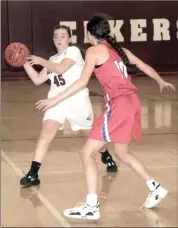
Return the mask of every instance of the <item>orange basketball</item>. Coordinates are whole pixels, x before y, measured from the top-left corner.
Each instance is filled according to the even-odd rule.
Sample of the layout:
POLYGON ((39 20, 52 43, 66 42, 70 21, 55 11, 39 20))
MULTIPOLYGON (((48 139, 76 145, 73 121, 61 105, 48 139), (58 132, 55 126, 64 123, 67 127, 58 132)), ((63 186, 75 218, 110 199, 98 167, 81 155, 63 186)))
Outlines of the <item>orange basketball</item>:
POLYGON ((5 58, 8 63, 12 66, 17 67, 23 66, 27 60, 26 58, 29 56, 29 51, 27 47, 23 44, 19 42, 16 42, 12 43, 6 48, 5 53, 5 58))

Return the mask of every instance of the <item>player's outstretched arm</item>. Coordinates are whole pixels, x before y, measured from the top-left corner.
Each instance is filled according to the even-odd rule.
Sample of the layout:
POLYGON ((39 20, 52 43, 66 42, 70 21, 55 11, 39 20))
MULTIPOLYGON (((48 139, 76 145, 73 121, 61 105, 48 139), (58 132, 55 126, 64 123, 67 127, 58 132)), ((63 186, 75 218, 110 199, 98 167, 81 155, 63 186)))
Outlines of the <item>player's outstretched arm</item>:
POLYGON ((64 74, 67 71, 74 65, 79 61, 83 60, 82 59, 82 56, 80 51, 77 47, 73 46, 70 47, 68 47, 64 54, 62 61, 59 62, 53 61, 52 62, 53 57, 49 59, 52 61, 50 61, 49 61, 45 59, 38 56, 32 55, 28 57, 29 62, 32 66, 36 64, 42 66, 48 70, 60 75, 64 74))
POLYGON ((138 68, 147 75, 155 80, 156 80, 160 87, 160 89, 161 93, 164 88, 169 88, 173 90, 175 90, 174 86, 170 83, 168 83, 161 78, 160 76, 152 67, 145 63, 137 57, 131 52, 128 50, 124 48, 123 47, 124 51, 129 59, 130 63, 137 65, 138 68))
POLYGON ((66 58, 64 59, 59 63, 55 63, 51 61, 49 61, 43 58, 37 56, 31 55, 32 56, 28 57, 29 62, 31 66, 36 65, 40 65, 47 69, 47 70, 51 71, 60 75, 64 74, 65 72, 75 64, 75 63, 76 62, 71 59, 66 58))
POLYGON ((47 70, 45 69, 43 69, 39 74, 27 61, 24 65, 24 68, 26 72, 35 85, 39 85, 43 83, 48 80, 47 70))

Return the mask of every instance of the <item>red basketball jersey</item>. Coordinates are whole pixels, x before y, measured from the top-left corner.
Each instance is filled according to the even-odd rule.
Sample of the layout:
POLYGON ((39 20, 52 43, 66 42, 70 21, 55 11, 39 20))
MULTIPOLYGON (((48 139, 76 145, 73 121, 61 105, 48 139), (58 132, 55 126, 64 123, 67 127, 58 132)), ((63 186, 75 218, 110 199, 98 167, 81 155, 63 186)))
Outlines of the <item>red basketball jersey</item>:
POLYGON ((105 41, 103 41, 102 44, 106 45, 108 49, 109 53, 109 57, 107 61, 103 64, 94 70, 96 76, 99 81, 103 87, 105 93, 106 95, 107 93, 110 98, 111 99, 120 95, 132 94, 136 92, 137 88, 132 84, 130 75, 128 75, 126 67, 124 64, 122 59, 116 51, 105 41))

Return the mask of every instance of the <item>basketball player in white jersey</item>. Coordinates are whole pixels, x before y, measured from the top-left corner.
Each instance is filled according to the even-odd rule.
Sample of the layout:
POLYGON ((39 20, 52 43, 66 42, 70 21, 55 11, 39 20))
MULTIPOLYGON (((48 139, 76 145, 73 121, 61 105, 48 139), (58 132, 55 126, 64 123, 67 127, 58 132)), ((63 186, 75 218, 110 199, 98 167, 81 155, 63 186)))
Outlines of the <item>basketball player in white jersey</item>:
MULTIPOLYGON (((75 131, 87 129, 91 129, 93 121, 93 115, 92 106, 89 97, 89 92, 87 87, 73 96, 50 109, 46 111, 44 115, 42 129, 38 140, 29 172, 20 180, 20 184, 24 186, 40 185, 40 180, 38 177, 38 172, 50 145, 56 134, 59 129, 63 130, 63 125, 66 119, 69 121, 72 130, 75 131)), ((48 69, 48 61, 40 57, 32 56, 29 62, 24 63, 24 69, 33 82, 37 85, 39 85, 50 79, 51 85, 48 95, 48 99, 54 97, 67 88, 77 80, 78 80, 82 72, 84 64, 84 61, 80 51, 76 46, 69 46, 71 35, 70 27, 58 25, 54 28, 53 41, 58 53, 49 59, 54 63, 54 68, 53 72, 48 69), (43 70, 39 73, 31 66, 37 64, 44 66, 43 70)), ((101 159, 104 164, 107 164, 107 172, 117 172, 117 166, 112 157, 106 149, 104 149, 105 151, 100 153, 102 154, 101 159)))

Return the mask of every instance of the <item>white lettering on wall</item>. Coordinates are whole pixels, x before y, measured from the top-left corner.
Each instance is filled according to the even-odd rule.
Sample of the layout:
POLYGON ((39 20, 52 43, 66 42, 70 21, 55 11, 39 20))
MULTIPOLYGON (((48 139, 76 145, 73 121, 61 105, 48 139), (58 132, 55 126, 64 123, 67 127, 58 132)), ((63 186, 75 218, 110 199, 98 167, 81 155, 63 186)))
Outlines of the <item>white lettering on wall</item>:
POLYGON ((124 40, 124 38, 120 30, 122 26, 124 23, 124 21, 122 20, 110 20, 107 22, 109 22, 111 30, 111 35, 116 37, 116 38, 119 42, 123 42, 124 40))
POLYGON ((147 41, 147 34, 145 33, 143 33, 143 27, 144 29, 147 25, 147 23, 146 19, 132 19, 130 20, 131 28, 131 41, 136 41, 134 42, 143 41, 147 41))
POLYGON ((153 19, 153 40, 156 41, 166 40, 170 40, 170 32, 169 30, 170 24, 169 20, 168 20, 164 18, 162 19, 153 19))
POLYGON ((87 36, 87 31, 86 26, 88 22, 89 21, 85 21, 83 22, 84 30, 84 43, 89 43, 87 36))
MULTIPOLYGON (((152 19, 153 27, 152 26, 153 32, 153 41, 164 41, 171 40, 170 31, 170 24, 169 20, 165 18, 159 18, 161 19, 156 18, 158 19, 152 19)), ((147 28, 147 19, 130 19, 130 31, 131 35, 130 40, 132 42, 146 42, 147 40, 147 32, 144 32, 144 28, 147 28)), ((120 42, 124 42, 124 36, 121 31, 121 29, 124 25, 124 20, 111 20, 107 21, 109 22, 111 29, 111 35, 115 37, 120 42)), ((77 30, 77 21, 60 21, 59 24, 68 26, 72 29, 70 30, 73 31, 77 30)), ((84 32, 83 30, 84 39, 84 43, 89 43, 88 39, 87 34, 86 26, 88 21, 83 21, 83 26, 84 32)), ((78 34, 76 35, 72 35, 72 42, 76 44, 77 42, 77 35, 81 35, 82 34, 78 34)), ((178 40, 178 31, 178 29, 175 33, 178 40)), ((178 19, 176 22, 176 27, 178 28, 178 19)), ((152 32, 149 27, 148 32, 152 32)))

